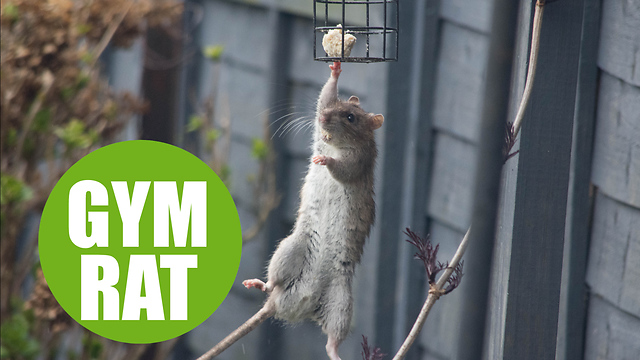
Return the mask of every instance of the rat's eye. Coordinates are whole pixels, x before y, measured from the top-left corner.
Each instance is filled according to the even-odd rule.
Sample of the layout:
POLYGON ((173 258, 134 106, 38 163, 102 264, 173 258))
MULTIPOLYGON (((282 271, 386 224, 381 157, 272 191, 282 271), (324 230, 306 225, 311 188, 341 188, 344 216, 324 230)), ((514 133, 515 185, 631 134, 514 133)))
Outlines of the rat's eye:
POLYGON ((352 123, 355 121, 355 116, 353 114, 349 114, 347 117, 347 120, 352 123))

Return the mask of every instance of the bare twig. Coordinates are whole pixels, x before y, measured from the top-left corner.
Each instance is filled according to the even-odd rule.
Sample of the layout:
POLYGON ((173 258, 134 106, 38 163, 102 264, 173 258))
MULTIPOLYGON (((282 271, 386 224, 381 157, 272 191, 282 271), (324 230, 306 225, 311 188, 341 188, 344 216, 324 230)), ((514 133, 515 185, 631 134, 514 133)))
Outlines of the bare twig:
POLYGON ((545 2, 544 0, 538 0, 536 4, 533 23, 531 48, 530 52, 528 72, 522 99, 519 106, 515 119, 513 123, 512 131, 514 139, 519 133, 526 108, 527 107, 532 90, 537 64, 539 45, 539 40, 545 2))
POLYGON ((18 151, 16 152, 14 161, 17 160, 17 157, 21 156, 23 151, 23 146, 35 119, 35 118, 47 96, 53 84, 55 79, 53 74, 47 69, 41 76, 42 80, 42 86, 25 120, 24 125, 23 131, 21 133, 17 142, 17 147, 18 151))
POLYGON ((88 65, 93 68, 96 62, 111 40, 122 22, 128 13, 134 3, 133 1, 127 4, 126 7, 119 15, 109 26, 99 42, 94 49, 92 56, 91 64, 88 65))
POLYGON ((421 330, 431 309, 439 297, 441 296, 443 288, 460 262, 468 245, 469 239, 469 235, 471 228, 469 228, 458 248, 451 260, 448 267, 445 269, 435 285, 430 286, 429 294, 409 334, 392 360, 397 360, 404 359, 410 347, 412 346, 421 330))
MULTIPOLYGON (((447 282, 460 262, 465 252, 468 245, 471 228, 469 227, 455 254, 435 285, 430 286, 429 294, 409 334, 393 359, 398 360, 404 359, 409 349, 415 341, 422 328, 431 309, 440 296, 444 293, 443 287, 447 282)), ((536 4, 533 23, 532 35, 530 56, 527 77, 523 94, 510 134, 511 138, 507 147, 506 160, 516 154, 509 154, 521 127, 523 118, 532 90, 537 63, 541 25, 545 0, 538 0, 536 4)))

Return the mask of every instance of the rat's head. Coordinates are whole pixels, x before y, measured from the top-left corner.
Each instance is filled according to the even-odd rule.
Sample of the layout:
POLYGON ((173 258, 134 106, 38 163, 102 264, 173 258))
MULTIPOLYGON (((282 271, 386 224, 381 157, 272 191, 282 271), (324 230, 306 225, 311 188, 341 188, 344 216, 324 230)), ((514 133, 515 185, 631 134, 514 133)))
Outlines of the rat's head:
POLYGON ((359 100, 357 96, 352 96, 346 101, 337 101, 321 111, 318 120, 321 139, 328 144, 337 147, 352 147, 362 143, 366 143, 374 138, 373 131, 381 127, 385 118, 380 114, 366 113, 360 106, 359 100))

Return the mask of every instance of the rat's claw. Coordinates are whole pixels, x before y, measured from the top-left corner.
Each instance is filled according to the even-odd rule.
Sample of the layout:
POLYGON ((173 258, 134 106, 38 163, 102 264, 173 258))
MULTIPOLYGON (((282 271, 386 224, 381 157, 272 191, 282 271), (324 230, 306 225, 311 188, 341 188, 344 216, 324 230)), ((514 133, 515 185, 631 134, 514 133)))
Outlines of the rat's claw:
POLYGON ((326 165, 328 160, 328 157, 323 155, 317 155, 319 156, 314 156, 312 159, 313 163, 320 165, 326 165))

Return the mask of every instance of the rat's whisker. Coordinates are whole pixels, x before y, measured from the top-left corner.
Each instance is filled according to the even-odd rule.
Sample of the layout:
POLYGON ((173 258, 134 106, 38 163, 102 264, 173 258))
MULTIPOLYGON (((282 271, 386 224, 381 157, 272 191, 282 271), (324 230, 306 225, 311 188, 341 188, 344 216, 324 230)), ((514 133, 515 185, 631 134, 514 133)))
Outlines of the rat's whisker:
POLYGON ((306 116, 302 116, 290 121, 283 129, 283 134, 280 135, 283 136, 287 134, 297 127, 297 125, 305 125, 304 121, 308 119, 308 117, 306 116))

